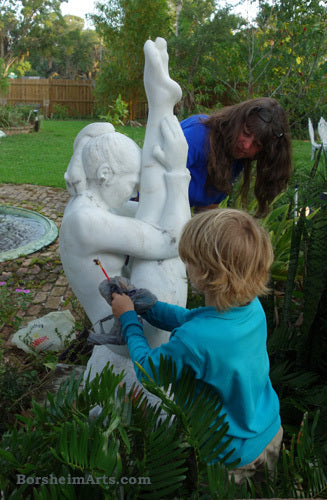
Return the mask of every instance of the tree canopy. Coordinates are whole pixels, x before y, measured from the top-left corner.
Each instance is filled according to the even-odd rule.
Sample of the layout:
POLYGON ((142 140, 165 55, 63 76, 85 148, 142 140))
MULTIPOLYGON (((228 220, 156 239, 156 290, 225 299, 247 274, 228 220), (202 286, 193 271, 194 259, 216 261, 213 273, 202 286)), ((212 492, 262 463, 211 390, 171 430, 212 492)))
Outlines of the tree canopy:
POLYGON ((309 112, 318 113, 325 107, 326 83, 326 25, 327 9, 326 1, 314 0, 277 0, 273 2, 260 0, 256 20, 250 21, 234 14, 229 3, 223 7, 214 0, 158 0, 154 2, 133 0, 111 0, 104 2, 99 0, 96 5, 98 13, 92 17, 105 49, 101 73, 97 81, 97 93, 99 105, 104 107, 121 93, 127 101, 141 99, 143 90, 142 78, 143 64, 142 46, 148 37, 164 36, 168 40, 171 74, 180 84, 183 90, 183 98, 179 114, 186 115, 199 109, 214 108, 259 96, 272 96, 280 100, 289 112, 292 127, 301 127, 309 112))
POLYGON ((40 28, 46 24, 49 14, 53 12, 59 17, 61 16, 60 5, 64 0, 2 0, 0 8, 0 57, 5 63, 4 73, 8 73, 9 68, 18 60, 28 53, 29 43, 36 38, 40 28))
POLYGON ((42 76, 60 76, 65 78, 88 77, 95 78, 99 57, 99 38, 94 30, 84 30, 84 20, 74 16, 62 16, 60 6, 65 0, 3 0, 0 7, 0 57, 2 61, 2 75, 6 76, 9 72, 14 71, 19 76, 26 74, 42 76))
POLYGON ((259 96, 274 96, 288 110, 292 128, 302 129, 309 114, 315 121, 327 109, 326 96, 327 0, 258 0, 258 11, 256 19, 248 20, 234 13, 229 3, 216 0, 97 0, 95 14, 89 16, 95 25, 95 30, 86 30, 82 19, 72 16, 61 16, 60 5, 64 0, 2 0, 0 8, 0 75, 4 76, 14 69, 19 76, 24 74, 70 78, 91 78, 96 80, 96 94, 99 113, 106 114, 109 106, 114 104, 119 95, 132 107, 137 102, 146 101, 143 87, 144 43, 148 38, 165 37, 168 43, 171 76, 182 86, 183 98, 178 111, 181 117, 197 111, 215 108, 259 96))
POLYGON ((143 45, 148 38, 155 38, 159 36, 169 38, 172 20, 167 0, 109 0, 104 3, 100 2, 96 3, 98 14, 91 16, 104 45, 104 49, 101 72, 97 80, 96 93, 98 100, 98 108, 105 113, 112 102, 121 94, 124 100, 131 104, 134 100, 145 99, 143 84, 143 68, 144 64, 143 45))

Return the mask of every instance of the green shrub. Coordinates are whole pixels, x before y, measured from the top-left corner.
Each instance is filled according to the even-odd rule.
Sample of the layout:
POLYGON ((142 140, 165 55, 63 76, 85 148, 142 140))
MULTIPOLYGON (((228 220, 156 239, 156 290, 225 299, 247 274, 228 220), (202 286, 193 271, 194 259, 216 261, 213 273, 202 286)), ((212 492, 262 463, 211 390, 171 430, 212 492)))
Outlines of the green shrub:
POLYGON ((109 109, 106 115, 99 116, 100 119, 103 119, 110 123, 115 127, 121 125, 122 127, 125 123, 128 113, 128 104, 122 100, 120 93, 116 100, 114 105, 109 105, 109 109))
POLYGON ((25 106, 18 106, 7 105, 3 106, 0 106, 0 128, 6 128, 23 126, 29 123, 29 120, 31 112, 31 106, 23 105, 25 106))
MULTIPOLYGON (((34 402, 32 415, 28 417, 19 416, 15 428, 4 434, 0 446, 0 479, 6 498, 51 498, 52 486, 38 483, 17 485, 17 474, 35 477, 70 477, 79 476, 91 482, 80 485, 56 485, 56 493, 65 498, 89 498, 104 498, 105 494, 110 498, 171 498, 175 495, 191 499, 194 493, 209 491, 207 459, 214 456, 213 448, 226 446, 220 443, 228 428, 221 413, 221 404, 217 395, 211 393, 209 388, 204 388, 191 405, 190 399, 195 390, 195 379, 192 373, 185 370, 179 384, 174 375, 176 370, 170 361, 162 359, 160 370, 160 387, 149 377, 145 384, 150 391, 157 395, 161 403, 157 408, 149 404, 143 391, 132 388, 128 393, 121 383, 123 374, 114 374, 113 368, 108 366, 92 382, 86 381, 85 387, 80 391, 81 378, 73 378, 63 383, 55 395, 47 394, 47 404, 42 406, 34 402), (147 482, 122 484, 121 477, 133 478, 150 478, 147 482), (100 479, 104 476, 114 478, 114 483, 107 485, 100 479), (98 416, 90 415, 90 411, 99 406, 103 409, 98 416)), ((236 489, 245 499, 246 489, 228 485, 226 468, 220 463, 224 476, 225 498, 231 498, 229 488, 234 494, 236 489)), ((210 489, 214 487, 214 477, 210 482, 210 489)))
POLYGON ((57 120, 63 120, 68 119, 68 111, 66 107, 66 106, 60 104, 54 103, 54 107, 53 118, 57 120))

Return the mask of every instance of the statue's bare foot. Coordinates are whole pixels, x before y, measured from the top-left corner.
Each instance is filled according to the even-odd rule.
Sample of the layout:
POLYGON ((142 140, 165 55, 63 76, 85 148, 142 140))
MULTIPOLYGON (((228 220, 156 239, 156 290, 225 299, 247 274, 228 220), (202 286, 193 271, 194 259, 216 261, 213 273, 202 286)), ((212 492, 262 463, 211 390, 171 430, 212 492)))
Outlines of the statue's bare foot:
POLYGON ((172 111, 175 104, 181 99, 182 93, 181 89, 177 82, 171 79, 169 75, 168 64, 167 44, 165 39, 158 37, 154 42, 150 40, 147 41, 144 46, 145 59, 144 80, 144 84, 148 100, 149 108, 158 106, 159 104, 161 111, 163 106, 167 107, 166 113, 170 110, 172 111))

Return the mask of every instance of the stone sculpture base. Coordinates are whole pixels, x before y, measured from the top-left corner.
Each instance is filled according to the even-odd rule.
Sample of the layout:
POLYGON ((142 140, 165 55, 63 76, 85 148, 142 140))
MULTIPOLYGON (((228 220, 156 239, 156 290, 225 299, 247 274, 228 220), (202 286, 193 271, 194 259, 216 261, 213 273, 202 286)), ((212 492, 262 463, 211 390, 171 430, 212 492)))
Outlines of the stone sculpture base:
MULTIPOLYGON (((102 371, 108 363, 112 365, 115 374, 119 374, 124 370, 125 374, 123 381, 126 385, 127 392, 131 389, 133 385, 136 387, 142 388, 147 397, 149 404, 153 406, 157 405, 161 400, 147 391, 137 380, 135 376, 135 372, 133 363, 131 359, 112 350, 115 346, 102 345, 100 346, 95 346, 92 355, 87 364, 86 370, 84 376, 84 380, 90 373, 90 380, 94 379, 97 373, 101 373, 102 371)), ((101 412, 101 407, 99 406, 92 410, 91 414, 92 418, 98 416, 101 412)))

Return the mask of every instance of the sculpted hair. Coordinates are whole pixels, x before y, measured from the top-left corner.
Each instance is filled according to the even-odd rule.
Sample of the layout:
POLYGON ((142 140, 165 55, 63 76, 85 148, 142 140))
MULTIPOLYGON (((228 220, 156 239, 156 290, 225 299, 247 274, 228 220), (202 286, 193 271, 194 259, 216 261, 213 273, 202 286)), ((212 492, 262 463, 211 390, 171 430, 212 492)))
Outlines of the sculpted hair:
POLYGON ((193 216, 186 224, 182 233, 179 245, 180 258, 186 263, 191 265, 195 270, 197 288, 214 299, 218 311, 224 311, 230 308, 247 304, 257 296, 268 294, 267 284, 271 265, 273 261, 273 251, 269 236, 265 230, 261 227, 258 221, 244 211, 229 208, 223 209, 210 210, 193 216))
POLYGON ((102 165, 106 165, 111 169, 113 173, 121 173, 140 172, 141 164, 141 150, 137 144, 131 139, 125 135, 114 131, 91 138, 84 147, 82 153, 82 157, 85 174, 87 179, 95 179, 98 168, 102 165))
POLYGON ((210 130, 209 138, 210 144, 210 149, 208 165, 207 190, 212 185, 226 194, 230 194, 231 190, 233 152, 239 135, 245 125, 251 134, 255 136, 256 140, 262 144, 262 148, 255 158, 243 160, 244 166, 241 190, 242 203, 246 206, 248 193, 250 185, 252 164, 256 160, 256 178, 254 192, 258 202, 257 216, 261 216, 268 211, 269 205, 280 192, 285 189, 291 174, 291 143, 287 116, 281 105, 274 98, 259 98, 250 100, 220 109, 203 121, 210 130))
POLYGON ((75 138, 73 148, 74 152, 64 176, 67 190, 71 196, 74 196, 81 193, 86 190, 86 177, 82 161, 82 152, 84 147, 90 139, 107 133, 114 132, 115 130, 112 124, 105 122, 97 122, 88 125, 81 130, 75 138))

